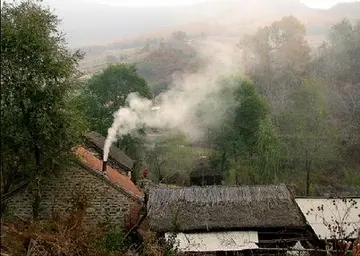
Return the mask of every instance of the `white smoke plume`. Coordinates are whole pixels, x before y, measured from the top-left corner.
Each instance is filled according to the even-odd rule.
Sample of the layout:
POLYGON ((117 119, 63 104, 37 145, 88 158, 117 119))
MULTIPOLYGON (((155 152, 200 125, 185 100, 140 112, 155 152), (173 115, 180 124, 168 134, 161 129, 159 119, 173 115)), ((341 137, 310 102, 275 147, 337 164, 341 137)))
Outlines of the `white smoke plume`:
POLYGON ((127 99, 127 107, 120 108, 114 115, 114 121, 112 125, 109 129, 104 148, 104 161, 107 161, 110 147, 119 137, 133 132, 144 126, 154 128, 170 130, 175 129, 181 132, 193 141, 200 139, 204 133, 204 124, 211 126, 220 123, 229 102, 225 103, 209 96, 221 89, 217 81, 219 76, 232 74, 241 72, 241 54, 234 44, 228 44, 217 42, 211 42, 207 41, 198 44, 196 47, 202 58, 207 60, 206 68, 201 72, 174 79, 173 85, 172 89, 161 94, 156 100, 156 105, 150 100, 142 98, 136 93, 131 93, 127 99), (202 109, 203 114, 201 118, 207 120, 198 120, 195 111, 204 100, 207 102, 206 109, 202 109))

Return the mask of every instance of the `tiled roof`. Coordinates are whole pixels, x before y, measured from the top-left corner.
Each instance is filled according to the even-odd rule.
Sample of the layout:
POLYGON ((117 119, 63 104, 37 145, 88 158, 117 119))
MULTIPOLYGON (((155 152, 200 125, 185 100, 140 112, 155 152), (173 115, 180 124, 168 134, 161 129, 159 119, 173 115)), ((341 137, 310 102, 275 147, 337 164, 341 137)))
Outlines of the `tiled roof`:
MULTIPOLYGON (((130 195, 135 197, 139 199, 143 199, 144 195, 142 191, 139 190, 136 186, 131 180, 130 178, 120 173, 108 165, 105 177, 109 179, 112 183, 119 187, 130 195)), ((83 163, 89 167, 94 171, 98 173, 102 174, 102 161, 96 157, 90 152, 83 147, 79 146, 75 151, 76 155, 80 156, 83 163)))

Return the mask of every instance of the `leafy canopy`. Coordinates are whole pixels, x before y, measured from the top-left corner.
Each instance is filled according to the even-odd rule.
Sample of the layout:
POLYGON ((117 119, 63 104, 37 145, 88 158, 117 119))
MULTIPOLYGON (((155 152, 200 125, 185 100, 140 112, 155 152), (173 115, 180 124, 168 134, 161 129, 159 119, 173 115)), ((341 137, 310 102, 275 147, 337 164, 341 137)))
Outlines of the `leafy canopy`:
POLYGON ((111 65, 100 73, 95 75, 86 82, 85 86, 80 93, 80 98, 84 103, 85 110, 86 115, 90 122, 91 129, 98 132, 106 137, 108 128, 112 125, 113 119, 113 114, 121 107, 125 106, 127 96, 133 92, 138 92, 141 97, 150 98, 152 97, 151 91, 144 79, 138 75, 135 65, 129 64, 122 64, 111 65))
POLYGON ((1 122, 2 160, 3 164, 2 173, 2 183, 4 191, 8 190, 16 181, 52 170, 55 165, 59 165, 65 161, 59 160, 70 153, 71 148, 77 143, 85 127, 80 114, 72 108, 71 99, 73 89, 77 84, 77 62, 82 55, 78 52, 74 54, 69 51, 62 35, 58 30, 59 19, 37 1, 25 1, 18 4, 3 3, 1 10, 1 112, 1 122))
MULTIPOLYGON (((80 91, 77 101, 78 106, 82 109, 85 114, 90 125, 90 129, 99 133, 107 137, 107 132, 113 122, 113 115, 120 107, 124 107, 126 103, 126 99, 129 94, 136 91, 141 97, 148 98, 152 97, 151 91, 145 80, 138 75, 135 65, 119 63, 121 64, 110 65, 100 73, 95 75, 86 82, 84 86, 80 91)), ((119 139, 117 146, 135 160, 140 160, 142 157, 141 147, 143 143, 140 139, 127 135, 119 139)))

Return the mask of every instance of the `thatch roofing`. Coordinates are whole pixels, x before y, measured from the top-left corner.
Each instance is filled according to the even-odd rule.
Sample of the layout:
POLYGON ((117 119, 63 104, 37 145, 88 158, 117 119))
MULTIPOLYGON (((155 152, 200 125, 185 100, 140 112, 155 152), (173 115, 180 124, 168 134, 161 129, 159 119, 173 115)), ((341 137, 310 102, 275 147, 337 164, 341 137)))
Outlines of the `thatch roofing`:
POLYGON ((233 230, 250 228, 293 227, 306 227, 306 222, 291 193, 285 185, 269 185, 265 186, 233 186, 229 187, 223 186, 201 187, 173 188, 153 188, 149 190, 148 211, 148 216, 151 229, 157 232, 179 231, 186 232, 206 230, 233 230))
MULTIPOLYGON (((134 161, 129 157, 122 151, 117 147, 114 145, 112 145, 109 152, 109 158, 115 161, 116 162, 120 165, 129 170, 133 170, 132 169, 134 165, 134 161)), ((102 155, 106 138, 99 134, 95 132, 91 132, 87 134, 86 135, 87 141, 94 145, 101 153, 102 155)))

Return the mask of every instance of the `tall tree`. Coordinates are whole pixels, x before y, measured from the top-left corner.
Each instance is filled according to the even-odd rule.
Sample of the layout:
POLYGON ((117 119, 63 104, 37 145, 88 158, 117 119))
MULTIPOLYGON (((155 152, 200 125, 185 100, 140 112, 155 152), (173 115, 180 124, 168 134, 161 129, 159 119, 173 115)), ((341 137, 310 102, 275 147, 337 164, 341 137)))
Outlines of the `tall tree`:
POLYGON ((140 96, 147 98, 151 98, 152 96, 150 89, 144 79, 138 75, 135 65, 121 63, 121 64, 110 65, 100 73, 95 75, 87 81, 85 85, 80 92, 79 97, 86 103, 85 107, 86 115, 90 121, 90 125, 92 130, 96 131, 105 136, 107 135, 107 131, 113 121, 113 114, 121 107, 125 106, 127 96, 133 92, 138 92, 140 96))
POLYGON ((328 111, 328 102, 329 98, 324 87, 319 82, 315 82, 311 80, 304 80, 303 84, 299 90, 291 94, 292 103, 284 113, 280 122, 280 127, 282 135, 282 140, 285 146, 288 162, 288 167, 297 171, 297 176, 304 177, 305 183, 305 194, 310 195, 311 176, 314 172, 321 173, 331 170, 332 164, 336 163, 339 157, 337 131, 334 121, 328 111))
POLYGON ((63 158, 68 157, 72 147, 78 142, 85 128, 80 115, 73 107, 71 100, 73 89, 78 83, 77 63, 81 56, 80 52, 72 53, 67 47, 63 36, 58 30, 59 19, 37 1, 24 1, 19 4, 3 3, 1 9, 1 114, 2 168, 1 172, 2 190, 6 193, 16 184, 24 179, 36 177, 38 181, 43 174, 53 171, 56 167, 64 164, 63 158))
MULTIPOLYGON (((133 92, 138 92, 141 97, 150 98, 152 97, 151 91, 144 79, 138 75, 135 65, 127 64, 116 64, 109 66, 100 73, 95 75, 87 81, 85 85, 81 90, 79 94, 79 102, 82 102, 85 114, 89 121, 91 130, 96 131, 105 136, 107 136, 107 131, 109 127, 111 127, 113 120, 113 114, 121 107, 125 106, 127 96, 133 92)), ((140 141, 137 140, 130 136, 125 136, 118 141, 118 146, 121 148, 132 157, 136 159, 140 157, 139 154, 138 148, 140 141)))
POLYGON ((254 157, 255 175, 255 179, 256 183, 277 183, 283 178, 284 172, 282 165, 283 165, 283 149, 280 138, 274 125, 269 116, 267 119, 261 119, 257 137, 256 152, 254 157))
POLYGON ((328 85, 330 91, 331 89, 331 111, 341 127, 343 145, 349 162, 359 164, 360 154, 360 75, 360 21, 352 23, 346 19, 331 27, 328 38, 328 42, 323 44, 319 51, 318 56, 313 60, 312 64, 313 76, 316 78, 322 78, 328 85))
POLYGON ((310 58, 310 48, 305 39, 306 33, 306 27, 298 20, 292 16, 287 16, 279 20, 274 22, 269 26, 261 28, 253 35, 249 36, 245 36, 240 45, 244 49, 247 65, 247 72, 261 92, 268 98, 272 112, 279 113, 279 110, 285 108, 287 103, 287 99, 284 95, 284 93, 292 90, 300 85, 302 80, 307 73, 308 65, 310 58))
POLYGON ((225 87, 225 92, 221 92, 220 98, 224 97, 224 102, 228 102, 230 105, 227 109, 226 114, 226 118, 222 121, 220 126, 210 130, 213 143, 218 151, 217 161, 214 161, 221 171, 225 171, 229 168, 235 171, 235 180, 238 180, 237 175, 241 172, 245 171, 242 167, 247 166, 251 176, 250 182, 261 183, 274 181, 276 174, 265 174, 265 171, 278 172, 279 166, 276 162, 278 161, 278 151, 279 143, 270 120, 268 119, 269 109, 265 100, 256 89, 252 82, 237 76, 224 78, 221 82, 225 87))

